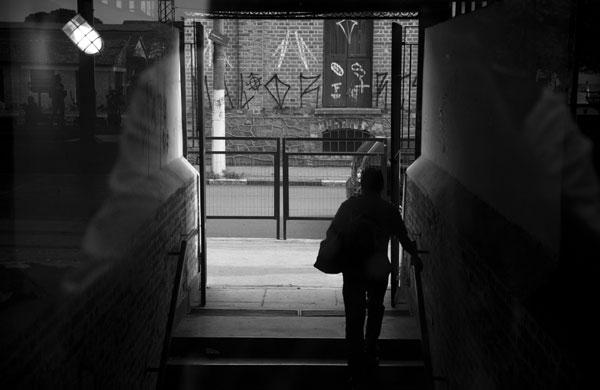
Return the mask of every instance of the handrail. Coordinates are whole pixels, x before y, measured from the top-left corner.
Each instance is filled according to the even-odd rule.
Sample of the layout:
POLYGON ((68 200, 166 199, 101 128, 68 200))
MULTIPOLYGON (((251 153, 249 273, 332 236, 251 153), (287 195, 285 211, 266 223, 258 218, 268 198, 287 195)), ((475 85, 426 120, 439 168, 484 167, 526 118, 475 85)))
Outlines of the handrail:
POLYGON ((423 361, 427 383, 426 385, 428 389, 433 389, 433 375, 430 351, 429 335, 426 321, 424 300, 423 293, 421 274, 423 268, 423 264, 421 260, 418 256, 411 256, 411 264, 413 271, 415 282, 415 290, 417 303, 418 317, 421 334, 421 342, 423 361))
POLYGON ((181 236, 182 238, 179 251, 169 252, 169 256, 178 256, 174 281, 172 289, 170 303, 162 346, 160 359, 158 367, 148 368, 146 372, 157 372, 158 376, 156 384, 156 389, 162 389, 164 384, 165 370, 170 350, 172 331, 179 292, 187 247, 187 243, 193 236, 198 235, 199 231, 197 227, 186 234, 181 236))

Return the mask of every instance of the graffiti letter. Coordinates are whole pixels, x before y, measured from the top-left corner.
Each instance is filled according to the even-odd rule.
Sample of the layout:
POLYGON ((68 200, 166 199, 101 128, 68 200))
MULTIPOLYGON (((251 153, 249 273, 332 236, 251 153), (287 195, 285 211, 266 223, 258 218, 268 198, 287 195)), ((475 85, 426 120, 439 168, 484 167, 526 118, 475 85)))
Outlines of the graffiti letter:
POLYGON ((387 109, 388 84, 388 78, 387 80, 388 73, 386 72, 381 73, 377 72, 376 75, 376 107, 380 106, 379 105, 379 99, 384 90, 385 92, 384 105, 384 109, 388 110, 387 109))
POLYGON ((345 19, 336 23, 342 30, 347 39, 349 45, 350 44, 351 44, 352 37, 352 33, 355 27, 359 24, 357 21, 353 20, 345 20, 345 19))
POLYGON ((315 107, 319 106, 318 105, 318 101, 320 88, 320 85, 314 87, 314 85, 319 79, 321 75, 311 76, 305 76, 300 73, 300 107, 304 106, 303 105, 303 97, 308 94, 317 90, 315 107), (303 88, 303 80, 312 80, 310 84, 305 88, 303 88))

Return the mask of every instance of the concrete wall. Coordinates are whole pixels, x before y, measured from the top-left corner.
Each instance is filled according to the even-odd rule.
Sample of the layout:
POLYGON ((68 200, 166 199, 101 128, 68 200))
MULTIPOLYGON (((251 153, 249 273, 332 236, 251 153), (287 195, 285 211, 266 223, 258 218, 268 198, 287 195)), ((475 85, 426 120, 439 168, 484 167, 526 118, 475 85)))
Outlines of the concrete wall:
MULTIPOLYGON (((564 157, 559 135, 549 124, 552 120, 534 114, 539 105, 549 108, 562 124, 568 125, 569 117, 566 106, 561 102, 540 93, 538 74, 556 73, 565 78, 568 52, 565 38, 549 54, 546 40, 539 40, 540 27, 523 19, 523 10, 534 3, 508 1, 443 23, 426 30, 423 95, 423 154, 408 170, 406 222, 422 248, 430 252, 422 257, 425 265, 423 277, 427 321, 431 336, 434 375, 444 377, 438 384, 440 388, 557 388, 571 381, 570 365, 544 328, 524 305, 557 268, 561 234, 561 162, 564 157)), ((559 12, 551 16, 562 23, 546 24, 546 36, 566 36, 568 13, 559 12)))
MULTIPOLYGON (((26 312, 12 313, 19 328, 3 329, 1 346, 6 353, 0 358, 1 388, 153 388, 157 375, 147 370, 158 366, 181 240, 198 226, 198 174, 182 155, 182 142, 178 39, 177 31, 173 30, 171 43, 162 59, 142 74, 130 105, 120 144, 119 156, 109 178, 110 195, 88 226, 82 244, 81 264, 48 289, 48 296, 28 304, 26 312)), ((178 298, 178 316, 185 312, 199 290, 198 235, 190 237, 184 260, 184 267, 178 298)))

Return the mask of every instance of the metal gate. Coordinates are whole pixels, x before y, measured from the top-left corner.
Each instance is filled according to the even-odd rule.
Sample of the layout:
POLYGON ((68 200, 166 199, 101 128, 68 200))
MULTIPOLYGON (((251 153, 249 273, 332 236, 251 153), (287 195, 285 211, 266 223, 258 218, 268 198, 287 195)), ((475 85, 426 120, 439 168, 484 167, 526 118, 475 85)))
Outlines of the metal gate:
POLYGON ((332 219, 339 206, 350 194, 352 187, 356 185, 356 174, 368 165, 377 165, 381 167, 387 189, 388 175, 388 140, 384 138, 340 138, 333 140, 329 138, 284 138, 282 143, 283 191, 283 239, 287 239, 287 227, 288 221, 297 220, 327 221, 332 219), (371 151, 352 151, 354 147, 349 149, 344 147, 324 148, 324 144, 333 142, 342 145, 354 144, 368 146, 371 151), (338 151, 324 151, 323 149, 334 149, 338 151), (376 147, 377 142, 381 144, 381 148, 376 147), (368 145, 373 144, 373 149, 368 145))
POLYGON ((206 219, 222 219, 275 220, 275 237, 280 240, 280 174, 281 144, 279 138, 259 137, 205 137, 206 142, 205 163, 206 219), (217 176, 213 173, 212 161, 220 156, 224 156, 226 170, 217 176), (211 141, 225 140, 225 151, 211 150, 211 141))

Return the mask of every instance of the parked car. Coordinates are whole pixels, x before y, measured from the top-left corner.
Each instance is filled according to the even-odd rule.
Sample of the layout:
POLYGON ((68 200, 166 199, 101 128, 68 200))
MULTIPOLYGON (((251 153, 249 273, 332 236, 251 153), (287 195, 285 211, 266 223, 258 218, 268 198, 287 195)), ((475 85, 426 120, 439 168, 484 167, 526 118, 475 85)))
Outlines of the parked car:
MULTIPOLYGON (((385 147, 383 142, 377 141, 365 141, 359 147, 356 152, 361 153, 372 153, 372 155, 356 156, 353 159, 351 167, 351 174, 346 183, 346 197, 349 198, 360 193, 360 177, 365 168, 372 166, 381 167, 382 158, 382 154, 385 153, 385 147)), ((386 166, 389 175, 389 161, 386 166)), ((387 156, 384 160, 388 161, 387 156)))

